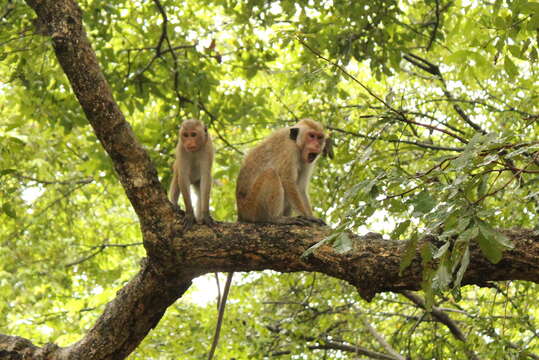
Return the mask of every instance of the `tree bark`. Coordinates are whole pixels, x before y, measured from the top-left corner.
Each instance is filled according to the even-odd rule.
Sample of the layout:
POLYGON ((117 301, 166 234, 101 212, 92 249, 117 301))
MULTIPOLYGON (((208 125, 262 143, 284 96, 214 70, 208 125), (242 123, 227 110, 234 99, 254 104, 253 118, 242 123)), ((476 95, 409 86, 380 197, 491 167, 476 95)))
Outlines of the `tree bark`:
MULTIPOLYGON (((122 359, 132 352, 161 318, 168 307, 186 291, 192 279, 203 274, 220 271, 253 271, 269 269, 283 272, 315 271, 344 280, 355 286, 363 298, 370 299, 379 292, 388 291, 417 290, 421 281, 422 269, 420 257, 416 257, 400 277, 399 267, 406 245, 404 241, 385 240, 376 235, 358 236, 350 234, 354 248, 346 253, 339 253, 329 245, 323 245, 308 257, 301 257, 305 250, 329 236, 333 230, 326 227, 309 227, 221 223, 212 228, 202 226, 186 232, 182 225, 183 213, 175 208, 168 200, 148 155, 140 145, 113 98, 110 88, 103 75, 83 28, 80 7, 72 0, 26 0, 38 16, 38 25, 51 37, 56 55, 94 131, 112 160, 127 195, 139 218, 148 259, 143 260, 140 271, 112 300, 96 323, 80 341, 66 348, 60 348, 51 344, 40 348, 20 337, 0 335, 0 359, 122 359)), ((489 281, 510 280, 527 280, 539 283, 539 235, 532 230, 521 229, 504 232, 514 244, 514 249, 506 252, 498 264, 489 263, 476 245, 471 246, 470 265, 461 283, 482 285, 489 281)))

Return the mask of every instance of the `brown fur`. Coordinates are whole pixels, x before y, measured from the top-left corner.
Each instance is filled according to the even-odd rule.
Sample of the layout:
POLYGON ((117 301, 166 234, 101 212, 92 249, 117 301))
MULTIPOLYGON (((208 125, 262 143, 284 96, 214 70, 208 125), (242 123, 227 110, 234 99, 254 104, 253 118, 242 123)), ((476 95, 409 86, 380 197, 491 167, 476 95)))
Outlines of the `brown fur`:
POLYGON ((306 160, 308 153, 322 154, 325 144, 324 128, 317 122, 310 119, 303 119, 291 128, 285 128, 277 130, 249 152, 244 161, 237 180, 236 196, 239 221, 258 222, 283 223, 296 222, 289 218, 293 209, 309 221, 321 222, 313 217, 310 202, 307 192, 311 174, 318 156, 310 162, 306 160), (293 140, 291 135, 293 127, 297 129, 297 138, 293 140), (320 138, 309 139, 308 133, 313 133, 320 138))

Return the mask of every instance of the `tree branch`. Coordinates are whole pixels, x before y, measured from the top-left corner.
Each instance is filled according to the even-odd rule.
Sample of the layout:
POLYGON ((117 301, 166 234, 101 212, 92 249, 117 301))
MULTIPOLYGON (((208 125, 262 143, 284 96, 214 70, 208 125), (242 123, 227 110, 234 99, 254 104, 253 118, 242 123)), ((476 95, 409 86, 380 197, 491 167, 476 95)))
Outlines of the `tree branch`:
MULTIPOLYGON (((440 309, 434 306, 430 314, 441 323, 447 326, 447 327, 455 337, 457 339, 463 342, 467 341, 466 337, 454 321, 446 314, 440 309)), ((423 309, 427 309, 424 300, 418 295, 410 291, 404 291, 401 293, 419 307, 423 309)))
POLYGON ((363 323, 367 330, 385 350, 387 352, 393 357, 398 360, 406 360, 404 356, 403 356, 392 347, 385 339, 369 322, 365 317, 364 315, 361 315, 361 319, 363 323))

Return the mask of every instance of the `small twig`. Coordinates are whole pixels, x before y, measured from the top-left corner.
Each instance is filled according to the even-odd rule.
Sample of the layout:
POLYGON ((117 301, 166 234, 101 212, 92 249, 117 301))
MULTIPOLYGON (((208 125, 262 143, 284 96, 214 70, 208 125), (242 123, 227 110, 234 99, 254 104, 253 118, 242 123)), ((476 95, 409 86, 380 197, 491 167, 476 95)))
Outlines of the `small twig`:
POLYGON ((92 177, 80 179, 74 179, 61 181, 43 180, 23 175, 16 173, 14 176, 17 178, 34 182, 45 185, 63 185, 82 184, 82 185, 91 183, 95 180, 92 177))
POLYGON ((361 320, 368 331, 385 350, 396 359, 401 360, 406 360, 404 356, 403 356, 392 347, 376 329, 369 323, 363 315, 360 315, 361 319, 361 320))
MULTIPOLYGON (((446 326, 457 339, 465 343, 467 340, 466 336, 454 321, 450 317, 437 307, 433 307, 431 313, 438 321, 446 326)), ((419 296, 411 291, 405 290, 400 293, 410 300, 419 307, 423 309, 427 309, 424 300, 419 296)))
POLYGON ((138 246, 144 244, 141 242, 137 242, 139 243, 121 244, 110 244, 104 243, 100 245, 92 247, 91 249, 93 249, 97 248, 97 250, 90 254, 73 262, 66 264, 65 267, 70 267, 81 264, 82 263, 94 257, 105 250, 106 248, 113 247, 119 247, 124 248, 132 246, 138 246))
POLYGON ((219 278, 217 271, 214 274, 216 282, 217 289, 216 304, 217 309, 218 311, 220 306, 221 300, 221 290, 219 278))
POLYGON ((446 147, 430 144, 423 142, 417 142, 408 140, 398 139, 388 139, 378 136, 372 136, 364 134, 349 131, 333 127, 328 127, 330 130, 350 135, 371 140, 376 140, 394 143, 403 143, 434 150, 447 151, 451 151, 460 152, 464 151, 464 148, 446 147))
MULTIPOLYGON (((351 353, 358 355, 363 355, 373 359, 384 360, 399 360, 399 359, 391 355, 386 354, 367 349, 368 348, 348 344, 343 341, 337 341, 324 338, 319 338, 295 334, 286 331, 278 327, 270 326, 266 326, 267 329, 273 333, 279 334, 284 333, 304 341, 319 343, 316 345, 308 345, 307 348, 311 350, 338 350, 351 353)), ((271 353, 272 356, 278 356, 291 354, 291 351, 287 350, 283 350, 277 351, 271 353)))
POLYGON ((404 113, 394 108, 385 101, 380 97, 373 92, 370 88, 365 85, 356 78, 349 73, 340 65, 323 56, 321 53, 314 49, 310 46, 298 36, 295 38, 305 47, 311 52, 319 58, 325 61, 331 65, 335 67, 344 74, 359 85, 378 101, 384 105, 388 109, 402 117, 406 118, 404 113))
POLYGON ((474 202, 473 203, 473 204, 477 204, 484 200, 486 198, 494 195, 503 190, 522 174, 528 166, 530 166, 533 162, 533 158, 531 161, 526 164, 524 168, 513 171, 513 176, 504 184, 499 188, 491 192, 487 193, 474 202))
MULTIPOLYGON (((458 325, 444 312, 440 308, 433 306, 433 307, 430 313, 436 320, 446 326, 455 337, 457 339, 466 344, 467 342, 467 338, 458 325)), ((418 295, 410 291, 406 290, 400 293, 410 300, 419 307, 426 310, 426 305, 424 300, 418 295)), ((477 355, 473 350, 465 349, 469 357, 473 360, 479 360, 477 355)))
POLYGON ((431 34, 431 36, 429 40, 429 45, 428 43, 426 51, 430 51, 430 50, 435 40, 436 34, 438 30, 440 23, 440 7, 439 0, 436 0, 435 3, 436 6, 435 11, 435 17, 434 28, 431 34))
POLYGON ((277 100, 290 114, 296 121, 299 121, 299 119, 289 106, 285 103, 279 95, 274 91, 272 87, 269 87, 270 92, 275 95, 275 96, 277 100))
POLYGON ((214 354, 218 344, 224 313, 224 311, 229 292, 232 279, 232 273, 228 273, 227 279, 225 285, 223 294, 219 303, 218 312, 218 317, 214 336, 212 344, 208 356, 208 360, 212 360, 214 354))
MULTIPOLYGON (((403 58, 412 64, 437 77, 442 84, 442 89, 444 93, 450 101, 454 99, 451 93, 448 89, 444 78, 438 66, 432 63, 427 60, 416 55, 411 53, 403 55, 403 58)), ((453 104, 453 107, 460 117, 471 127, 475 130, 483 134, 486 134, 486 131, 482 129, 479 125, 475 124, 461 108, 458 104, 453 104)))

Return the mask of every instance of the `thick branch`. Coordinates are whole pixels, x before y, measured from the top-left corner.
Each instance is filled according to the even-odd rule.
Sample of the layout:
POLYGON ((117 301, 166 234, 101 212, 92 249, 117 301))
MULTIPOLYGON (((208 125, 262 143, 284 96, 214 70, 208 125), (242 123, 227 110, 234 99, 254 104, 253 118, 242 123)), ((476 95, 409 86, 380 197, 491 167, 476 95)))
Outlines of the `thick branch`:
MULTIPOLYGON (((319 272, 344 280, 355 286, 364 298, 370 299, 377 293, 387 291, 418 290, 421 282, 422 268, 419 255, 399 277, 399 268, 406 246, 406 241, 385 240, 375 234, 370 233, 366 236, 350 235, 354 248, 348 253, 338 253, 329 245, 323 245, 306 258, 302 258, 302 254, 313 245, 325 239, 331 234, 332 230, 326 227, 310 227, 240 224, 220 224, 212 231, 204 227, 174 241, 175 252, 184 268, 199 274, 211 272, 250 271, 270 269, 282 272, 312 271, 319 272)), ((539 283, 539 234, 531 230, 512 230, 503 232, 515 245, 514 249, 505 252, 502 260, 497 264, 490 263, 483 255, 473 240, 470 251, 471 262, 461 283, 483 285, 488 281, 515 280, 526 280, 539 283)))
POLYGON ((156 171, 148 155, 137 140, 130 126, 125 119, 113 97, 111 90, 101 71, 95 54, 90 45, 82 24, 82 12, 74 0, 27 0, 38 16, 37 23, 51 37, 57 59, 68 78, 75 94, 98 138, 112 160, 127 195, 139 217, 143 229, 150 227, 159 237, 154 244, 144 243, 151 256, 158 254, 151 245, 161 247, 165 246, 165 238, 172 235, 165 224, 172 219, 172 205, 166 200, 166 195, 158 180, 156 171))
POLYGON ((144 260, 140 272, 122 289, 118 293, 115 299, 107 304, 104 312, 93 327, 83 339, 69 347, 62 349, 59 358, 74 359, 123 359, 132 352, 151 330, 156 326, 168 307, 186 292, 191 284, 190 280, 179 277, 163 276, 159 269, 159 265, 144 260))

